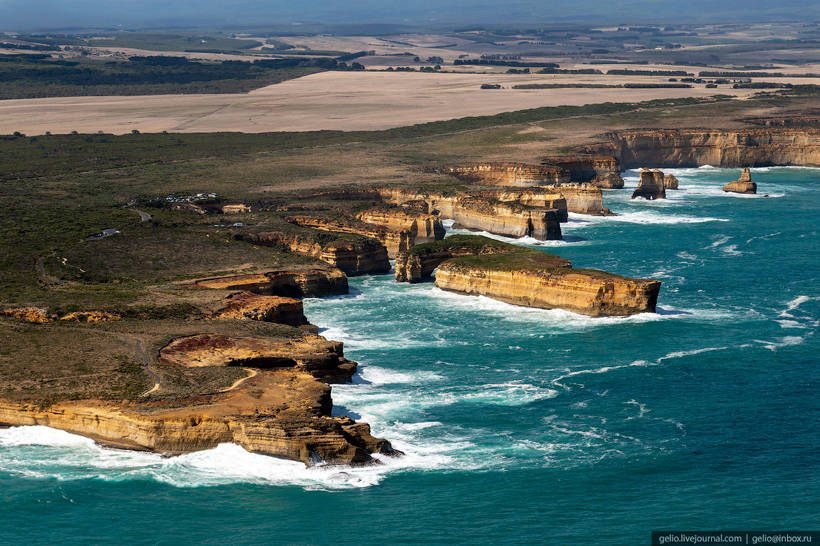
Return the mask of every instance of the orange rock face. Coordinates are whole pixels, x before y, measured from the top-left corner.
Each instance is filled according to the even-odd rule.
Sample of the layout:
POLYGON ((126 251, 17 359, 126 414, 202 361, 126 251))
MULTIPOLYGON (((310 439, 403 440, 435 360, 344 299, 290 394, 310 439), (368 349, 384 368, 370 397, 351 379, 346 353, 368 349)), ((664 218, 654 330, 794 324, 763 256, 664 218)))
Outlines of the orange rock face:
POLYGON ((609 153, 618 158, 624 168, 634 168, 646 165, 661 167, 695 167, 705 165, 730 168, 779 165, 820 166, 820 129, 813 127, 792 128, 788 127, 773 127, 735 130, 674 129, 654 130, 621 131, 608 134, 606 143, 583 147, 578 150, 594 154, 609 153))
POLYGON ((482 295, 516 305, 549 309, 563 309, 591 316, 623 316, 646 312, 654 312, 661 283, 653 280, 631 279, 614 276, 602 276, 569 269, 540 271, 526 270, 508 270, 491 266, 469 265, 454 260, 442 263, 437 270, 435 284, 440 288, 465 294, 482 295))
POLYGON ((326 242, 320 237, 315 237, 311 234, 296 234, 273 231, 249 234, 244 237, 249 243, 284 249, 317 258, 339 269, 348 275, 357 275, 386 272, 390 270, 389 260, 387 250, 384 245, 377 240, 367 237, 336 237, 326 242))
POLYGON ((75 401, 56 404, 44 409, 37 404, 0 401, 0 422, 9 425, 43 425, 86 436, 106 445, 127 449, 146 450, 171 455, 213 448, 222 443, 233 442, 252 452, 300 461, 308 465, 321 461, 338 464, 373 464, 372 453, 398 454, 387 440, 373 437, 367 423, 358 423, 347 417, 331 417, 330 387, 307 373, 294 369, 274 370, 261 370, 252 374, 238 386, 223 392, 197 396, 195 399, 119 405, 97 401, 75 401))
POLYGON ((739 179, 726 185, 722 189, 726 192, 730 192, 746 194, 755 194, 757 189, 756 183, 752 181, 750 169, 748 167, 743 169, 741 176, 739 179))
POLYGON ((400 233, 406 231, 410 234, 415 244, 443 239, 446 233, 439 217, 425 212, 411 210, 398 207, 372 209, 360 212, 356 217, 361 221, 370 224, 381 226, 391 231, 400 233))
POLYGON ((308 373, 327 382, 349 382, 356 369, 356 363, 343 358, 343 343, 334 341, 329 341, 320 335, 309 334, 293 339, 280 339, 245 337, 231 337, 218 334, 203 334, 176 339, 159 351, 159 363, 189 367, 218 366, 245 366, 257 368, 294 368, 308 373))
POLYGON ((198 280, 182 286, 190 288, 232 290, 243 290, 265 295, 273 295, 299 297, 318 297, 330 295, 346 294, 348 290, 347 277, 341 270, 331 267, 318 268, 314 266, 300 269, 274 269, 257 273, 238 275, 230 275, 198 280))
POLYGON ((296 326, 309 324, 304 314, 302 302, 297 299, 286 297, 260 295, 247 292, 240 292, 226 298, 226 305, 214 313, 211 318, 222 319, 255 320, 285 324, 296 326))
POLYGON ((458 166, 446 167, 438 171, 466 180, 495 185, 512 186, 532 186, 570 182, 570 174, 568 170, 559 166, 551 165, 531 165, 511 163, 495 163, 489 162, 458 166))
POLYGON ((351 218, 343 220, 311 216, 293 216, 286 219, 288 222, 305 227, 334 232, 355 234, 378 240, 384 245, 390 258, 394 258, 399 252, 409 249, 415 244, 415 235, 410 229, 394 230, 389 229, 385 226, 375 225, 351 218))
POLYGON ((659 170, 642 169, 640 173, 640 180, 638 186, 633 192, 632 199, 639 198, 644 198, 650 200, 666 198, 664 180, 664 173, 659 170))

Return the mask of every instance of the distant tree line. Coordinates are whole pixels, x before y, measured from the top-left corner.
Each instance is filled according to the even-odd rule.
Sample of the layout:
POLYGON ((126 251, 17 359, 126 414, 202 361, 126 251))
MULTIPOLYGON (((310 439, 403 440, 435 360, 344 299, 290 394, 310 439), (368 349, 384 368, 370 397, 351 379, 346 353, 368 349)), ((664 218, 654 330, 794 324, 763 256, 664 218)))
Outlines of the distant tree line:
POLYGON ((531 67, 538 68, 542 67, 547 68, 557 68, 560 66, 556 63, 544 62, 534 62, 512 61, 488 59, 454 59, 454 65, 484 65, 499 66, 522 67, 531 67))
POLYGON ((619 69, 607 70, 607 75, 621 75, 644 76, 688 76, 692 74, 685 71, 679 70, 641 70, 619 69))

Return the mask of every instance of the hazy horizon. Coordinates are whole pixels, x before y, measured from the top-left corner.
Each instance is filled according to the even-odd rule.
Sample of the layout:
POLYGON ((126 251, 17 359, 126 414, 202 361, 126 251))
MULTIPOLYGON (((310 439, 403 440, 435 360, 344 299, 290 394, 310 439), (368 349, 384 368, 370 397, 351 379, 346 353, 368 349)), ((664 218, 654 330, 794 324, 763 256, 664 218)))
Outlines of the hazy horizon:
POLYGON ((227 3, 212 0, 167 2, 126 0, 104 2, 100 0, 80 0, 76 2, 61 0, 0 0, 0 31, 26 31, 104 27, 118 27, 139 29, 196 26, 238 27, 244 26, 287 25, 297 23, 336 24, 386 24, 416 26, 445 26, 471 24, 515 24, 651 22, 670 24, 680 23, 774 21, 815 21, 820 19, 820 2, 808 3, 798 0, 782 0, 774 6, 766 0, 727 0, 718 4, 708 0, 695 0, 685 3, 662 0, 636 0, 623 3, 613 12, 613 3, 600 0, 555 0, 548 2, 517 0, 501 3, 494 0, 454 0, 444 3, 427 0, 411 2, 359 0, 342 5, 324 0, 308 0, 297 5, 282 1, 243 0, 227 3))

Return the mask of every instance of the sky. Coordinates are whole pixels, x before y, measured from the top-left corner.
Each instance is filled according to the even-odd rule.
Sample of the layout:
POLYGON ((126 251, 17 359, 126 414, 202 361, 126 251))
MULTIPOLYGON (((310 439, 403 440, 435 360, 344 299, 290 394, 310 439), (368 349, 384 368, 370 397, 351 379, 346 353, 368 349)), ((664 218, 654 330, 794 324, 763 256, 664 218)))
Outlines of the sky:
POLYGON ((820 0, 501 0, 301 0, 297 2, 290 0, 0 0, 0 31, 24 31, 42 29, 122 26, 132 28, 187 26, 219 26, 306 23, 384 23, 416 25, 577 22, 673 22, 797 20, 820 20, 820 0))

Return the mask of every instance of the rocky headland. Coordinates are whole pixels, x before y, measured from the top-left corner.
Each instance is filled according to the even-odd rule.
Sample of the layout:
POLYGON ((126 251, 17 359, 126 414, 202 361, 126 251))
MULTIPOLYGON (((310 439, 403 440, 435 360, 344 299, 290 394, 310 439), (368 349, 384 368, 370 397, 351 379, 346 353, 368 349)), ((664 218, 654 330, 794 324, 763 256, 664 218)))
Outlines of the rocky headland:
POLYGON ((533 249, 508 244, 477 236, 454 236, 438 242, 418 245, 409 252, 401 254, 396 262, 396 279, 401 282, 419 282, 436 270, 435 283, 440 288, 460 293, 485 296, 516 305, 549 309, 563 309, 592 316, 623 316, 646 312, 654 312, 661 283, 655 280, 633 279, 601 271, 585 269, 573 269, 569 260, 533 249))
POLYGON ((165 298, 175 294, 202 310, 184 319, 117 320, 102 312, 76 313, 66 320, 44 308, 9 308, 0 324, 7 339, 47 337, 53 339, 72 338, 76 344, 64 348, 61 361, 52 363, 42 377, 31 373, 19 381, 0 381, 0 425, 45 425, 91 438, 104 445, 173 455, 216 447, 220 443, 233 442, 252 452, 301 461, 308 465, 324 462, 338 464, 367 464, 375 462, 372 453, 397 454, 388 441, 371 436, 369 426, 347 417, 332 417, 331 383, 349 382, 357 365, 344 357, 342 344, 315 334, 316 328, 308 325, 300 301, 291 296, 320 296, 348 292, 346 275, 333 267, 296 267, 241 274, 218 276, 158 288, 165 298), (97 346, 99 364, 89 362, 88 350, 97 346), (95 372, 89 377, 71 373, 75 367, 95 372), (87 318, 79 331, 72 323, 87 318))

